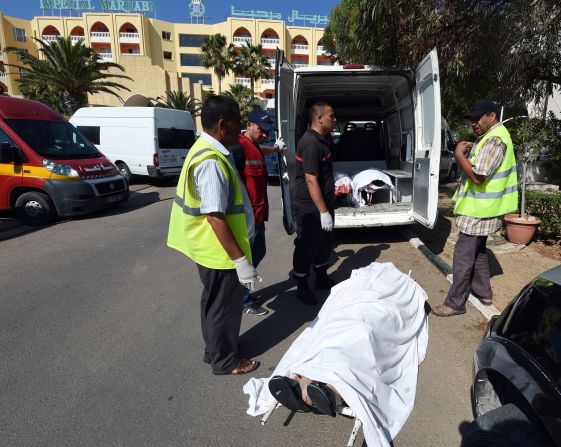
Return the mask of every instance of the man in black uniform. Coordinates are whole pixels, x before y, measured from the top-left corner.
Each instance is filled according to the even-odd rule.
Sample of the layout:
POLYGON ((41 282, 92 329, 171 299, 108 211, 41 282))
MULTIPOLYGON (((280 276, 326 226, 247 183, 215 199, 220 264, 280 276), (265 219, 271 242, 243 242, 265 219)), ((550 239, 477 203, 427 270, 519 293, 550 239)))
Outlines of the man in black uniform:
POLYGON ((329 289, 334 285, 333 281, 327 274, 328 263, 333 244, 334 206, 334 181, 330 147, 325 137, 330 133, 336 120, 333 108, 327 102, 316 102, 310 109, 310 127, 298 142, 296 153, 296 182, 293 207, 298 227, 293 258, 293 277, 298 281, 297 296, 302 302, 311 305, 318 303, 308 283, 307 278, 310 266, 313 262, 316 273, 315 289, 329 289))

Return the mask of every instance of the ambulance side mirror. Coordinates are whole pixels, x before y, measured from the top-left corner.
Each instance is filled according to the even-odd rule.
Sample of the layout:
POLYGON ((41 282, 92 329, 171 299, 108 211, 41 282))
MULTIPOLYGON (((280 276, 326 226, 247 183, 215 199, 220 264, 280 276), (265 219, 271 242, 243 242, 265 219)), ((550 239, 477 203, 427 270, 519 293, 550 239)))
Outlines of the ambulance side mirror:
POLYGON ((9 163, 13 162, 17 164, 21 162, 20 153, 19 148, 13 145, 8 142, 2 142, 0 145, 0 163, 9 163))

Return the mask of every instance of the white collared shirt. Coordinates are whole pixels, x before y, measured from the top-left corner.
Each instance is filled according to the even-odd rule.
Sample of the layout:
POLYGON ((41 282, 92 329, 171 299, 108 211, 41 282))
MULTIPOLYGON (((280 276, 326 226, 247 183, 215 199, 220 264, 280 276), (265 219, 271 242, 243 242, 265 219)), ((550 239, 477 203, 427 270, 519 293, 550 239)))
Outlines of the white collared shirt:
MULTIPOLYGON (((208 159, 199 164, 194 171, 194 177, 196 189, 201 201, 200 209, 202 214, 208 214, 214 212, 225 213, 228 205, 229 189, 228 182, 217 161, 213 159, 208 159)), ((217 140, 205 132, 201 132, 200 136, 201 137, 225 156, 236 174, 242 191, 244 208, 249 239, 253 239, 255 234, 255 224, 253 212, 253 208, 249 199, 246 189, 239 176, 231 153, 217 140)))

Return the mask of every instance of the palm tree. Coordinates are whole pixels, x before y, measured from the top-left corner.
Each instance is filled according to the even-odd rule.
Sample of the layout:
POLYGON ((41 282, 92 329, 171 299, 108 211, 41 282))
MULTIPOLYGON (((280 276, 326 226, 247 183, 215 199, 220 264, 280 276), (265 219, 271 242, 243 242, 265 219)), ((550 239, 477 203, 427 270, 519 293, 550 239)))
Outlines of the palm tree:
POLYGON ((260 103, 258 98, 254 97, 250 89, 242 85, 238 84, 232 84, 229 88, 225 93, 225 95, 231 97, 239 104, 242 121, 246 121, 245 120, 249 112, 260 107, 260 103))
POLYGON ((40 90, 46 85, 58 95, 61 108, 69 117, 79 108, 88 105, 87 95, 103 92, 111 94, 121 99, 115 90, 121 89, 129 91, 131 90, 114 80, 132 80, 127 75, 109 73, 109 69, 117 69, 124 72, 124 68, 120 65, 112 62, 102 62, 100 54, 93 49, 84 45, 82 40, 74 44, 70 37, 58 37, 54 42, 46 43, 39 39, 33 38, 40 46, 39 51, 40 57, 31 54, 20 48, 11 47, 5 48, 5 52, 12 52, 18 55, 20 59, 26 66, 11 64, 6 65, 25 70, 25 74, 20 81, 23 90, 40 90))
POLYGON ((227 41, 225 36, 220 34, 206 36, 201 47, 202 54, 201 61, 205 68, 212 68, 215 74, 218 78, 218 94, 221 94, 221 80, 233 69, 233 56, 235 52, 233 44, 226 45, 227 41))
POLYGON ((194 117, 199 116, 202 105, 198 99, 192 98, 183 91, 171 91, 166 93, 166 98, 159 96, 155 98, 148 98, 152 101, 154 101, 154 105, 158 107, 174 109, 188 111, 194 117))
POLYGON ((270 68, 267 56, 263 53, 261 44, 253 45, 247 42, 238 53, 235 59, 234 70, 237 74, 242 74, 250 78, 251 82, 251 94, 254 95, 254 82, 260 79, 270 79, 270 68))

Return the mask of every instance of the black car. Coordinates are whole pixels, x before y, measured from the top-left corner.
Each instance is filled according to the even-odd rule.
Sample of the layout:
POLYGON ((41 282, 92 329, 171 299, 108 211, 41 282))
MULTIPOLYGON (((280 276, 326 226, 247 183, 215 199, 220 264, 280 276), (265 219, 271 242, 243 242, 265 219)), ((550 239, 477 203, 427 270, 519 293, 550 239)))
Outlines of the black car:
POLYGON ((464 430, 461 447, 488 446, 499 446, 536 447, 561 446, 561 265, 541 274, 525 287, 501 314, 492 318, 481 343, 474 356, 474 382, 472 390, 472 399, 475 421, 464 430))

